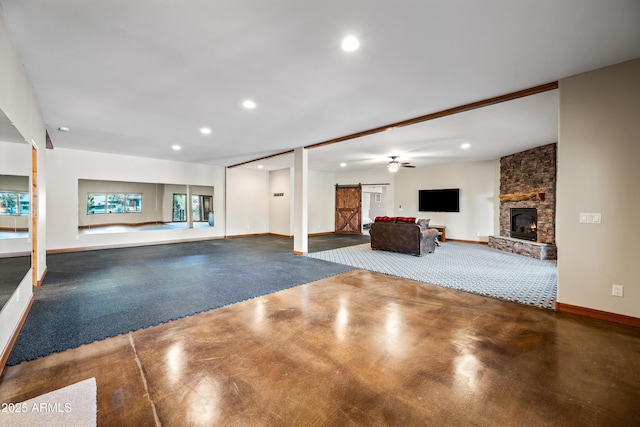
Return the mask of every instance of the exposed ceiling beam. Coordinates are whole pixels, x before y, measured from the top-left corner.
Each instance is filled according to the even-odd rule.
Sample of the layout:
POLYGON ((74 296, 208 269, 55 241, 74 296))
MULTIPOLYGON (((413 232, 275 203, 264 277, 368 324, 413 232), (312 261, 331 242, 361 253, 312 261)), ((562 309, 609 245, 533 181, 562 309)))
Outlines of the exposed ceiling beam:
MULTIPOLYGON (((557 89, 558 87, 558 81, 554 81, 548 83, 486 99, 465 104, 451 108, 390 124, 328 140, 304 146, 307 149, 313 149, 345 141, 386 131, 389 129, 398 128, 428 121, 497 104, 557 89)), ((294 149, 286 151, 228 166, 228 168, 232 168, 284 155, 293 153, 294 149)))

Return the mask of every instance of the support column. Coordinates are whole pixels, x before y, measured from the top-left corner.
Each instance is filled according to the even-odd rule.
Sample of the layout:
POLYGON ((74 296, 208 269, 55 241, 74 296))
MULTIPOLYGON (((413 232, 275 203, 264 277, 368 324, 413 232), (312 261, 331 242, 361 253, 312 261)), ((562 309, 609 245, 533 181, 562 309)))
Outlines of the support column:
POLYGON ((308 252, 308 150, 302 147, 294 149, 294 195, 293 199, 294 207, 294 215, 293 219, 294 227, 294 254, 303 255, 308 252))
POLYGON ((191 186, 187 184, 186 189, 186 200, 185 207, 186 211, 187 229, 189 229, 193 228, 193 214, 192 197, 192 193, 191 186))

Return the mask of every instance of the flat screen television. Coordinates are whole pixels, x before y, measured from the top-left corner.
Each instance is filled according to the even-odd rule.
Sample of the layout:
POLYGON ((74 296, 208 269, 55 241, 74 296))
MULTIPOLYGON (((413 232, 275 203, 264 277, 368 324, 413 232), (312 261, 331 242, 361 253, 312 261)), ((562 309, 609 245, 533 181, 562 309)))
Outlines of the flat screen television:
POLYGON ((434 189, 432 190, 419 190, 419 202, 418 210, 425 212, 459 212, 459 189, 434 189))

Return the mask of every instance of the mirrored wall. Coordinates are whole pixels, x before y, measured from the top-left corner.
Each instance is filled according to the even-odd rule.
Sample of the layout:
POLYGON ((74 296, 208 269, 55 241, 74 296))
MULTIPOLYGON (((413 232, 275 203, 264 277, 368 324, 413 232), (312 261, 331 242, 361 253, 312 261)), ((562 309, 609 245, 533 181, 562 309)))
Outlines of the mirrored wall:
POLYGON ((7 175, 0 175, 0 239, 28 238, 29 232, 30 209, 29 176, 7 175))
POLYGON ((30 201, 31 146, 23 141, 24 139, 7 118, 0 110, 0 177, 0 310, 4 307, 31 268, 30 239, 31 208, 30 201))
POLYGON ((80 179, 78 183, 78 234, 89 234, 115 233, 209 227, 213 226, 213 208, 214 186, 204 186, 98 180, 80 179))

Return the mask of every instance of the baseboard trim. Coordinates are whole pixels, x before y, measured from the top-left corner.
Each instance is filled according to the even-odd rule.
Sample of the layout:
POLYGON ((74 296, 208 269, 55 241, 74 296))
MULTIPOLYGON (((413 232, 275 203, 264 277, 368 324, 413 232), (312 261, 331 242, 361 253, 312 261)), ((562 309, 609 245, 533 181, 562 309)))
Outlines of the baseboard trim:
POLYGON ((486 245, 488 245, 488 242, 478 241, 469 240, 457 239, 447 238, 446 241, 452 241, 468 243, 486 245))
POLYGON ((274 233, 268 233, 268 235, 276 237, 280 237, 292 239, 295 236, 291 235, 282 234, 274 233))
POLYGON ((41 277, 37 280, 36 287, 40 287, 42 284, 46 275, 48 272, 48 266, 46 266, 44 271, 41 277))
POLYGON ((5 348, 5 352, 0 356, 0 376, 1 376, 13 347, 30 312, 32 305, 34 301, 34 296, 32 293, 29 303, 18 324, 9 342, 5 348))
POLYGON ((309 252, 306 252, 294 250, 293 253, 293 254, 298 255, 305 255, 309 252))
POLYGON ((253 234, 247 234, 231 235, 227 235, 224 237, 228 239, 241 238, 248 237, 265 236, 270 234, 268 233, 255 233, 253 234))
POLYGON ((308 236, 310 237, 326 235, 331 235, 336 234, 335 232, 331 231, 329 232, 325 232, 313 233, 309 233, 308 236))
POLYGON ((604 321, 621 324, 638 328, 640 328, 640 318, 593 309, 564 303, 556 302, 556 310, 560 312, 569 313, 604 321))

